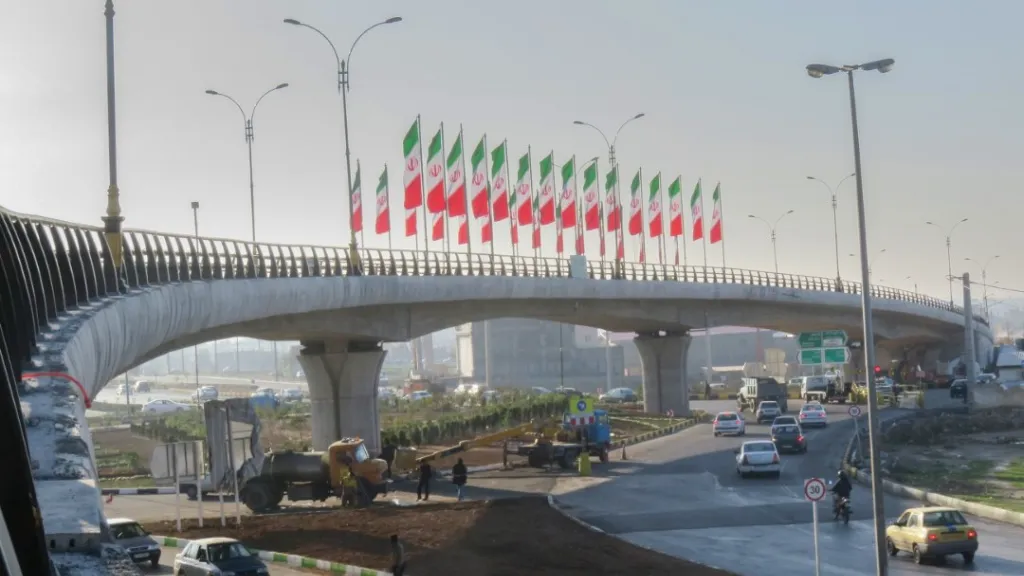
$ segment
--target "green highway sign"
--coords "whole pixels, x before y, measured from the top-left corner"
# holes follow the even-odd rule
[[[835,348],[846,347],[848,343],[848,337],[845,331],[841,330],[822,331],[822,346],[826,348]]]
[[[835,347],[833,348],[825,348],[823,354],[824,360],[824,364],[845,364],[849,362],[850,358],[850,354],[848,348],[844,347]]]
[[[802,365],[821,365],[823,362],[823,350],[820,348],[814,348],[810,349],[806,349],[800,350],[799,357],[799,363]]]
[[[802,349],[808,349],[823,348],[823,332],[805,332],[799,334],[798,338],[799,344]]]

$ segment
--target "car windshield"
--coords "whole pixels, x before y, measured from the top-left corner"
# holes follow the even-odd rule
[[[737,419],[737,415],[733,413],[722,413],[718,415],[718,420],[723,421],[733,421]]]
[[[770,443],[753,443],[744,445],[743,451],[748,453],[757,452],[771,452],[775,451],[774,445]]]
[[[132,539],[146,536],[147,534],[140,524],[134,522],[110,525],[110,530],[112,537],[116,540]]]
[[[363,462],[369,459],[369,454],[365,445],[366,444],[361,444],[354,452],[354,457],[357,462]]]
[[[238,558],[243,558],[251,556],[247,549],[240,543],[234,542],[229,543],[208,545],[208,556],[211,562],[221,562]]]
[[[799,427],[788,425],[783,426],[777,426],[774,430],[776,434],[799,434]]]
[[[778,404],[774,401],[765,401],[767,402],[762,402],[760,406],[761,406],[762,409],[776,409],[778,408]]]
[[[922,525],[926,527],[958,526],[967,525],[967,521],[959,511],[955,510],[943,510],[943,511],[924,512]]]

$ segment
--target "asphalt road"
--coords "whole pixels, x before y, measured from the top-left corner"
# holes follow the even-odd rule
[[[734,449],[744,441],[767,437],[768,426],[749,425],[746,438],[714,437],[708,424],[633,447],[626,462],[613,462],[606,471],[589,478],[568,479],[555,488],[559,500],[581,519],[634,543],[677,556],[753,576],[787,576],[814,573],[812,506],[802,498],[803,479],[814,477],[832,478],[853,428],[844,406],[829,406],[830,427],[807,431],[809,454],[783,456],[783,471],[781,479],[740,479],[736,473]],[[873,533],[870,492],[856,484],[853,495],[854,517],[849,525],[832,522],[827,501],[819,506],[819,537],[822,574],[852,576],[874,573]],[[905,554],[890,561],[890,575],[946,573],[949,569],[1004,576],[1024,574],[1024,529],[971,518],[980,531],[981,547],[973,567],[964,568],[958,557],[941,566],[915,566]],[[904,509],[919,504],[887,496],[884,501],[887,520],[894,520]],[[935,394],[932,405],[941,401],[941,394]],[[888,410],[889,417],[900,411]]]

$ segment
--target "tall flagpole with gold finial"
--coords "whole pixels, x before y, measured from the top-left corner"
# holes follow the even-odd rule
[[[113,20],[115,14],[112,0],[106,0],[105,10],[106,26],[106,54],[108,141],[109,186],[108,185],[106,216],[102,218],[104,225],[104,233],[110,252],[115,282],[119,282],[123,242],[121,225],[124,219],[121,214],[117,176],[116,117],[115,94],[114,49]]]

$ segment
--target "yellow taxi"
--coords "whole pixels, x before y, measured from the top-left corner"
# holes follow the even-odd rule
[[[979,544],[977,531],[957,509],[945,507],[920,507],[906,510],[899,518],[886,528],[886,546],[890,556],[895,556],[901,551],[912,553],[915,563],[921,564],[924,559],[960,554],[966,564],[972,563]]]

